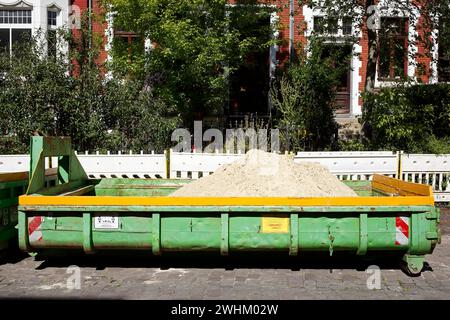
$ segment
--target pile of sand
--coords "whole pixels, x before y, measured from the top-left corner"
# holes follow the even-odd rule
[[[322,165],[309,162],[295,163],[292,157],[254,149],[249,151],[246,155],[233,163],[221,166],[216,172],[182,187],[170,195],[178,197],[234,197],[347,197],[358,196],[353,190],[341,182]]]

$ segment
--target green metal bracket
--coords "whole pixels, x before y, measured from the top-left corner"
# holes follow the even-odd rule
[[[432,208],[432,209],[426,212],[426,218],[430,220],[436,219],[436,221],[437,219],[439,223],[439,219],[440,212],[439,208]]]
[[[367,253],[368,243],[368,217],[367,213],[363,213],[365,214],[360,214],[359,225],[359,229],[360,233],[359,238],[359,246],[357,251],[357,255],[364,255]]]
[[[159,213],[153,213],[152,216],[152,253],[155,255],[161,255],[161,238],[160,240],[161,232],[161,218]]]
[[[81,165],[77,157],[71,148],[71,140],[67,137],[50,137],[32,136],[30,144],[30,182],[26,194],[31,194],[36,193],[45,188],[45,158],[47,157],[58,156],[58,183],[63,184],[75,181],[79,181],[88,180],[88,177]]]
[[[331,230],[331,226],[329,224],[328,227],[328,237],[330,241],[329,248],[329,252],[331,257],[333,255],[333,251],[334,251],[333,245],[335,238],[336,237],[332,234]]]
[[[299,247],[299,215],[295,213],[290,215],[290,242],[289,255],[294,256],[298,255]]]
[[[166,161],[166,178],[168,179],[172,178],[170,176],[170,165],[171,153],[171,149],[167,149],[169,150],[164,150],[165,157]]]
[[[434,232],[426,232],[426,239],[431,240],[439,239],[438,238],[438,232],[432,231]]]
[[[418,255],[412,255],[406,254],[403,256],[403,260],[406,264],[407,272],[412,275],[419,275],[421,272],[424,266],[424,256]]]
[[[402,160],[403,151],[397,151],[397,167],[396,176],[394,176],[398,179],[403,180],[402,177],[403,173]]]
[[[94,253],[93,243],[92,238],[92,217],[91,213],[83,213],[83,248],[85,253],[90,254]]]
[[[421,236],[420,236],[422,231],[421,229],[422,225],[419,221],[419,214],[412,214],[410,220],[410,228],[409,226],[410,234],[410,244],[408,252],[409,254],[413,254],[420,250],[420,242]]]
[[[222,256],[227,256],[229,253],[229,214],[227,213],[222,213],[221,216],[221,241],[220,252]]]
[[[439,225],[440,221],[440,209],[438,208],[434,208],[434,210],[436,214],[436,221]]]
[[[27,216],[25,211],[18,211],[18,223],[19,229],[18,227],[18,232],[19,248],[23,251],[28,252],[32,251],[29,243],[28,232],[28,221]]]

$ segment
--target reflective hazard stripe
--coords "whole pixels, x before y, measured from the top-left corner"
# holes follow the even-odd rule
[[[36,216],[34,217],[30,217],[28,221],[28,225],[29,239],[30,242],[33,242],[42,240],[42,234],[41,227],[43,219],[43,217],[41,216]]]
[[[395,244],[398,245],[408,245],[409,241],[409,217],[396,217],[396,235]]]

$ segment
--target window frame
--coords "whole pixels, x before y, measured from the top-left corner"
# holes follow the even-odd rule
[[[28,8],[22,9],[24,8],[0,8],[0,26],[3,25],[9,25],[13,24],[20,25],[27,25],[27,24],[31,25],[33,21],[32,16],[32,9]]]
[[[14,43],[17,41],[14,41],[13,32],[15,30],[20,30],[24,31],[25,30],[30,32],[30,35],[32,35],[33,31],[32,27],[21,27],[23,28],[15,27],[10,27],[6,28],[0,28],[0,29],[4,30],[8,30],[9,38],[9,43],[8,41],[9,47],[7,50],[10,56],[12,56],[14,47]]]
[[[58,24],[59,11],[54,9],[48,8],[47,9],[47,26],[50,28],[56,28]],[[54,17],[50,17],[50,14],[54,14],[55,15]],[[50,23],[50,22],[54,20],[54,24]]]
[[[388,59],[389,65],[388,76],[382,76],[382,69],[381,63],[382,59],[380,50],[377,63],[377,75],[378,81],[383,82],[389,82],[401,80],[402,77],[408,77],[409,56],[409,18],[405,17],[389,16],[385,16],[380,18],[380,31],[382,30],[383,24],[383,19],[399,20],[403,22],[400,26],[400,30],[403,29],[403,33],[399,33],[390,35],[386,38],[389,44],[389,55]],[[404,52],[403,59],[403,69],[402,76],[396,75],[396,44],[400,42],[404,43],[402,47]],[[381,37],[379,37],[379,45],[381,48]]]
[[[437,64],[438,82],[450,83],[450,40],[446,43],[442,43],[442,42],[438,40],[438,57]],[[449,25],[445,26],[439,25],[439,38],[443,32],[443,27],[450,32],[450,22],[450,18],[446,21],[442,21],[443,24],[449,24]],[[442,52],[445,51],[445,55],[444,52]]]
[[[312,17],[312,27],[310,30],[314,33],[319,36],[340,37],[350,37],[354,36],[354,31],[355,31],[353,19],[349,16],[329,16],[317,14]],[[347,20],[348,22],[350,19],[350,32],[345,32],[345,30],[348,30],[348,25],[343,22]],[[317,20],[321,20],[321,24],[319,25]]]

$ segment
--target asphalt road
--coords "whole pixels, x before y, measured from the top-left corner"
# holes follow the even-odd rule
[[[419,277],[409,277],[402,272],[394,261],[377,259],[372,261],[359,260],[352,257],[316,258],[291,258],[284,256],[270,255],[246,256],[222,258],[211,255],[194,256],[190,254],[176,257],[165,256],[160,258],[128,256],[114,257],[104,257],[88,256],[48,259],[19,254],[11,255],[0,263],[0,298],[73,298],[106,299],[110,298],[123,299],[400,299],[450,299],[450,210],[443,209],[441,219],[442,243],[437,246],[433,254],[427,256],[425,269]],[[378,265],[380,278],[379,289],[371,277],[378,273],[367,273],[368,265]]]

